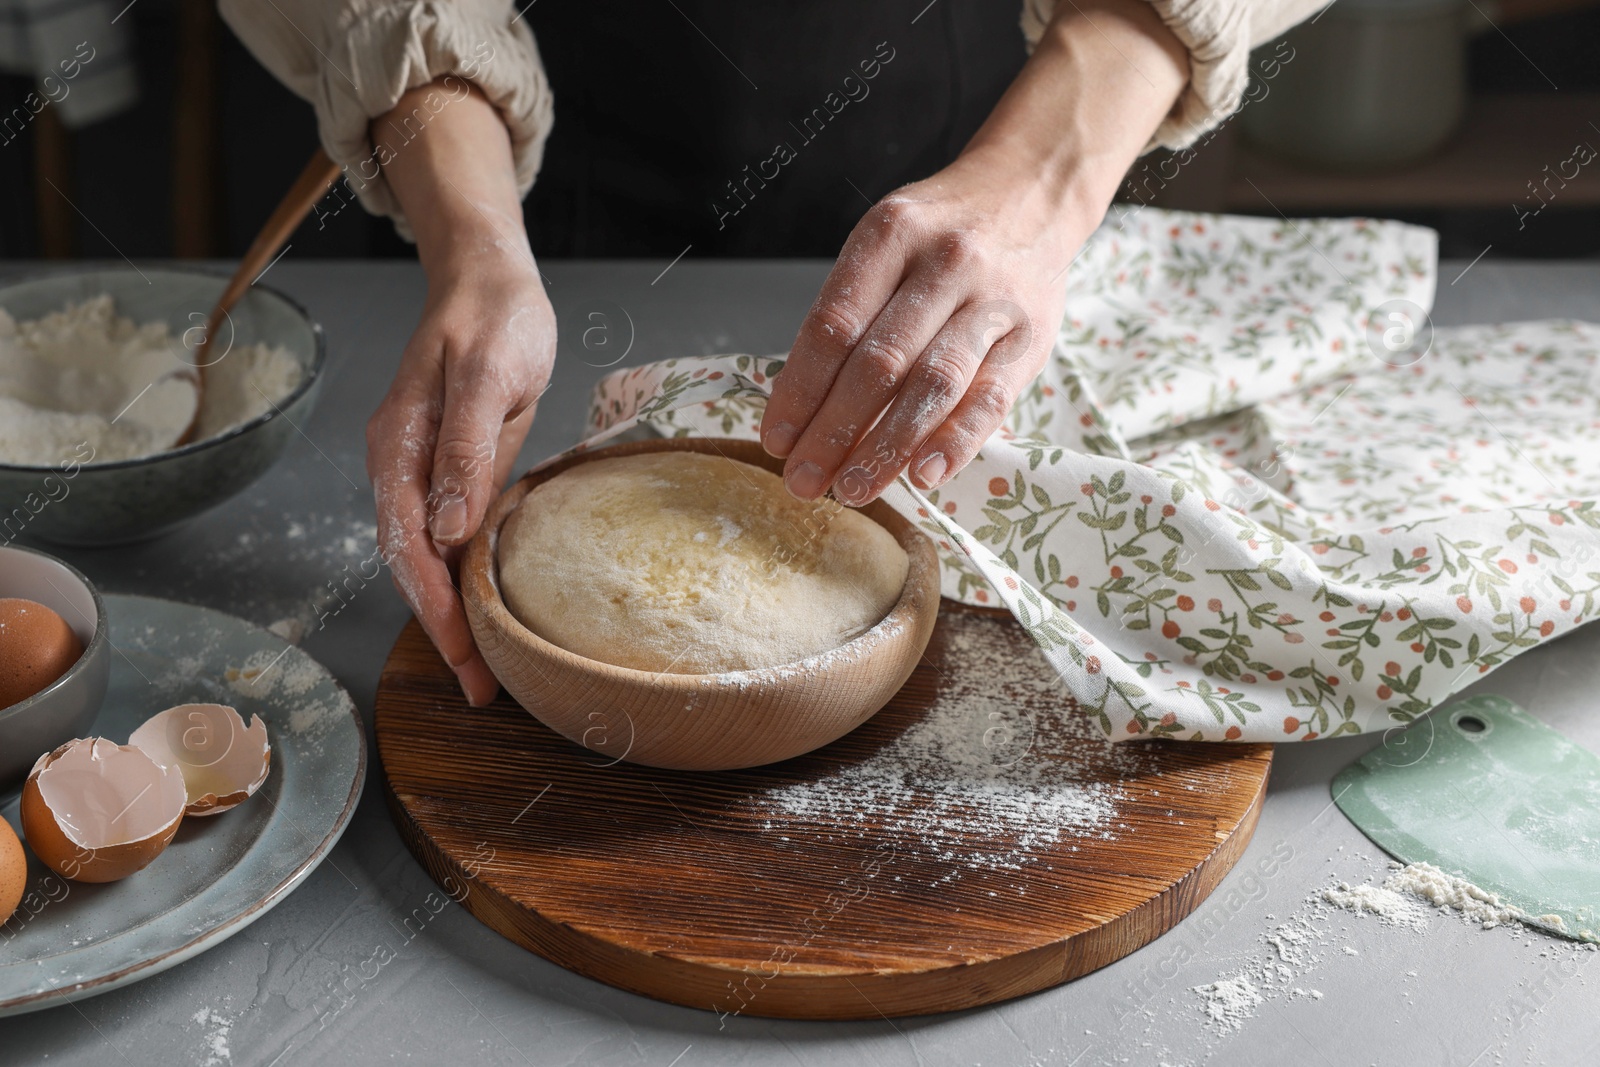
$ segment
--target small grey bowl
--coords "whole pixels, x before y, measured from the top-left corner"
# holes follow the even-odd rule
[[[299,386],[273,410],[217,436],[145,458],[84,464],[85,454],[68,455],[52,466],[0,464],[0,545],[24,535],[56,543],[90,546],[121,544],[150,539],[225,501],[251,484],[275,463],[310,414],[320,389],[325,353],[324,333],[299,304],[274,289],[259,285],[250,288],[231,313],[234,345],[261,343],[285,347],[305,370]],[[205,322],[227,279],[195,270],[145,268],[81,270],[50,274],[0,286],[0,305],[16,320],[35,319],[106,292],[114,298],[117,313],[138,322],[165,321],[175,338]]]
[[[111,647],[107,635],[106,609],[99,593],[81,572],[56,558],[34,550],[15,546],[0,546],[0,598],[25,598],[53,609],[71,627],[85,647],[82,655],[60,678],[34,696],[0,710],[0,796],[17,788],[38,758],[66,741],[86,735],[99,713],[108,685]]]

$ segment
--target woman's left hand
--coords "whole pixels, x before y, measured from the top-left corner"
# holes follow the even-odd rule
[[[1065,302],[1064,273],[1085,233],[1039,189],[1015,188],[1010,176],[969,156],[940,173],[892,193],[872,208],[854,229],[805,321],[783,372],[777,376],[760,434],[768,452],[787,459],[784,478],[793,495],[812,500],[831,488],[841,502],[857,507],[879,496],[903,469],[924,489],[938,486],[972,460],[1046,361]]]
[[[1066,270],[1108,206],[1127,169],[1173,106],[1188,77],[1188,53],[1146,0],[1079,0],[1060,5],[1028,63],[961,156],[942,172],[886,196],[857,224],[802,326],[783,371],[776,377],[760,433],[768,453],[786,459],[784,478],[794,496],[812,500],[830,489],[841,502],[859,507],[878,496],[903,470],[922,489],[938,487],[973,459],[1044,364],[1055,338],[1066,299]]]

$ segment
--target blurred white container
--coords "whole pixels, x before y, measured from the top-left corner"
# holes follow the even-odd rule
[[[1305,165],[1344,171],[1374,171],[1398,168],[1425,158],[1444,143],[1461,123],[1466,97],[1465,52],[1470,5],[1463,0],[1338,0],[1316,19],[1293,28],[1286,38],[1295,52],[1270,81],[1257,80],[1238,119],[1247,140],[1262,151]]]

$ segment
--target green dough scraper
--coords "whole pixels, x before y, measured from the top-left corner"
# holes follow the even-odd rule
[[[1600,758],[1570,741],[1511,702],[1496,696],[1478,696],[1453,703],[1387,734],[1383,744],[1338,774],[1332,784],[1333,800],[1363,833],[1402,863],[1426,862],[1491,892],[1526,914],[1523,922],[1581,941],[1600,942]]]

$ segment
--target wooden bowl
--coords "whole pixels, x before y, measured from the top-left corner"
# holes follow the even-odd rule
[[[759,766],[804,754],[847,734],[880,710],[907,680],[929,641],[939,610],[940,585],[937,555],[929,539],[882,501],[875,502],[862,512],[893,534],[909,556],[909,571],[898,599],[883,621],[838,649],[782,666],[711,675],[647,672],[584,658],[551,643],[521,624],[506,607],[498,588],[497,550],[500,527],[531,489],[574,465],[595,459],[667,451],[689,451],[724,456],[780,473],[783,462],[768,456],[757,442],[726,439],[680,438],[623,444],[571,456],[520,479],[493,504],[480,531],[468,545],[460,576],[462,594],[477,645],[499,681],[519,704],[547,727],[609,759],[674,769],[719,770]]]

